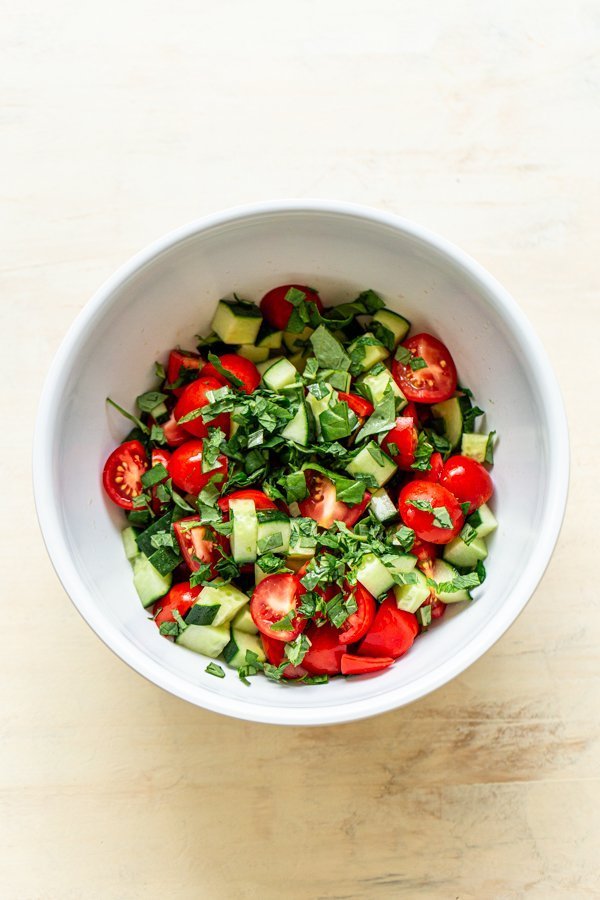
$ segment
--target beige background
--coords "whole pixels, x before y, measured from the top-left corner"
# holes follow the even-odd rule
[[[335,0],[229,0],[4,2],[2,6],[1,265],[3,420],[1,541],[3,642],[0,654],[0,895],[11,900],[97,898],[451,898],[575,898],[600,896],[600,703],[598,544],[598,326],[600,74],[600,3],[596,2]],[[536,595],[517,623],[490,653],[457,680],[414,706],[375,719],[335,728],[286,730],[228,720],[188,706],[143,681],[105,648],[76,614],[53,574],[35,524],[30,482],[30,438],[41,382],[61,337],[90,294],[129,255],[163,232],[201,214],[241,202],[293,195],[343,198],[399,212],[445,234],[483,262],[512,291],[540,332],[558,373],[570,416],[573,457],[570,505],[558,550]]]

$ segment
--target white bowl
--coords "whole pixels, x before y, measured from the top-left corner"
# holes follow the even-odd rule
[[[138,672],[170,692],[200,706],[239,718],[279,724],[329,724],[369,716],[409,703],[446,683],[485,653],[515,620],[538,584],[555,545],[564,511],[568,480],[568,430],[557,384],[541,344],[515,301],[480,265],[443,239],[410,222],[387,213],[339,203],[292,201],[253,205],[206,217],[167,235],[129,261],[95,294],[74,323],[55,357],[41,400],[34,445],[34,479],[37,510],[47,549],[63,585],[83,617],[108,646]],[[499,529],[490,542],[487,582],[477,590],[475,602],[447,616],[418,640],[408,654],[383,673],[351,679],[335,679],[326,686],[279,685],[257,676],[247,688],[231,670],[223,680],[205,673],[207,660],[162,638],[137,599],[120,541],[121,515],[103,495],[100,476],[105,458],[128,430],[128,424],[104,403],[108,395],[131,410],[135,396],[153,384],[153,362],[175,344],[193,348],[193,335],[207,331],[217,299],[233,292],[257,300],[272,286],[290,281],[316,285],[327,303],[350,300],[362,289],[372,288],[413,322],[414,331],[428,330],[445,340],[458,364],[460,383],[469,386],[488,415],[487,426],[500,434],[493,473]]]

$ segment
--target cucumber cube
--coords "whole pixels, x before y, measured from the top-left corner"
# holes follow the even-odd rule
[[[393,476],[397,469],[397,467],[393,462],[381,449],[375,441],[370,441],[352,460],[346,467],[347,471],[352,475],[365,474],[373,475],[379,487],[384,486],[387,481]]]
[[[226,343],[235,344],[254,344],[256,340],[262,321],[262,316],[258,308],[254,305],[227,300],[220,300],[210,328]]]

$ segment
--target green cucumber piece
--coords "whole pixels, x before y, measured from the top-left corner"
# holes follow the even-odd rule
[[[231,344],[255,344],[262,321],[262,316],[257,306],[242,304],[234,300],[220,300],[211,325],[211,330],[217,334],[222,341]]]
[[[157,571],[148,558],[144,554],[140,554],[133,559],[133,583],[142,605],[146,608],[165,595],[170,590],[172,582],[172,576],[170,573],[163,575]]]
[[[282,331],[276,329],[271,326],[265,321],[263,321],[260,327],[255,343],[257,347],[272,350],[280,350],[282,345]]]
[[[496,519],[491,510],[487,504],[482,504],[468,519],[468,524],[475,529],[479,538],[485,538],[495,530],[498,524]]]
[[[484,560],[487,556],[487,548],[484,539],[479,536],[467,544],[459,537],[457,537],[444,546],[443,559],[454,565],[464,568],[470,568],[476,565],[479,560]]]
[[[361,372],[365,372],[372,368],[375,364],[384,360],[390,355],[390,351],[374,337],[373,333],[368,332],[360,336],[353,341],[348,348],[348,352],[351,357],[358,351],[362,349],[364,351],[360,359],[356,361],[355,365]]]
[[[232,667],[237,669],[246,664],[246,652],[250,651],[256,654],[260,662],[264,662],[266,658],[261,640],[257,635],[250,634],[232,627],[231,634],[231,638],[223,650],[223,656],[226,662]]]
[[[463,428],[463,418],[460,403],[458,398],[454,397],[442,402],[431,406],[432,415],[442,423],[443,427],[443,434],[449,442],[452,448],[456,448],[460,442]]]
[[[219,626],[230,621],[244,607],[248,604],[248,596],[232,584],[207,585],[203,588],[194,604],[188,613],[186,619],[190,624]]]
[[[445,560],[436,559],[433,565],[432,572],[432,577],[439,585],[445,582],[450,582],[459,575],[457,570]],[[445,592],[437,589],[435,591],[437,598],[447,604],[467,601],[472,599],[468,590],[464,589],[452,592]]]
[[[383,370],[375,374],[368,374],[361,377],[358,383],[364,386],[371,402],[375,407],[380,403],[383,398],[386,388],[390,385],[395,396],[399,398],[402,402],[398,408],[401,409],[407,404],[406,398],[387,368],[383,368]]]
[[[417,578],[417,582],[413,584],[395,585],[393,589],[398,608],[407,612],[414,613],[430,596],[431,590],[427,583],[425,575],[419,570],[415,568],[414,573]]]
[[[129,526],[122,530],[121,536],[126,557],[131,563],[139,554],[139,549],[137,544],[136,537],[138,532],[133,527]]]
[[[209,625],[196,625],[192,624],[187,626],[185,630],[176,638],[176,643],[188,649],[200,654],[213,658],[217,658],[221,653],[229,641],[230,637],[230,630],[227,624],[222,625],[217,627]]]
[[[263,370],[262,380],[265,385],[273,391],[280,392],[289,385],[296,383],[298,374],[296,369],[288,359],[282,357],[275,360]]]
[[[370,326],[373,328],[373,323],[378,323],[392,333],[395,347],[406,337],[412,324],[404,317],[386,308],[382,308],[375,313]],[[376,327],[373,331],[377,331]]]
[[[358,453],[346,467],[347,471],[353,475],[369,475],[373,476],[377,483],[378,487],[383,487],[388,480],[393,476],[397,469],[397,467],[389,457],[383,452],[378,444],[374,441],[370,441]]]
[[[329,409],[330,403],[338,401],[338,393],[329,386],[330,388],[328,393],[320,399],[310,392],[307,393],[306,400],[314,419],[316,435],[321,436],[321,429],[320,416],[325,410]]]
[[[314,329],[308,326],[303,329],[303,332],[298,333],[283,331],[283,342],[289,351],[293,353],[304,348],[314,330]]]
[[[143,531],[136,535],[136,542],[141,553],[148,557],[152,556],[156,549],[152,544],[152,537],[161,532],[170,532],[173,517],[173,513],[170,511],[155,521]]]
[[[289,517],[278,510],[262,510],[257,512],[258,526],[257,549],[258,555],[269,552],[278,553],[287,553],[289,549],[289,544],[291,527]]]
[[[232,522],[232,531],[230,540],[232,554],[235,561],[242,564],[255,562],[257,556],[258,522],[254,501],[246,499],[232,499],[230,503],[230,518]]]
[[[238,355],[255,363],[259,363],[268,360],[270,350],[266,347],[262,347],[249,344],[245,345],[240,345],[236,351]]]
[[[413,571],[417,562],[416,557],[407,554],[396,557],[394,564],[388,567],[374,554],[370,553],[363,558],[356,571],[357,580],[374,596],[378,597],[388,592],[395,584],[393,574],[406,574]]]
[[[487,457],[491,459],[489,455],[493,450],[494,434],[468,433],[463,433],[461,445],[461,454],[475,460],[480,463],[484,463]]]
[[[309,416],[306,405],[302,400],[298,408],[297,412],[282,431],[282,437],[287,441],[292,441],[301,446],[307,446],[310,442],[312,427],[312,421],[309,420]]]
[[[387,492],[383,487],[371,494],[370,506],[373,513],[378,520],[383,523],[387,523],[392,521],[398,517],[398,510]]]
[[[351,375],[346,371],[335,369],[324,369],[319,371],[316,380],[326,382],[330,384],[335,389],[342,392],[348,393],[351,385]]]
[[[251,616],[249,604],[246,604],[234,617],[231,622],[231,629],[241,631],[247,634],[257,634],[258,630]]]

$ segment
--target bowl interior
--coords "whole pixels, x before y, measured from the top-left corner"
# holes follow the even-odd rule
[[[190,229],[137,259],[103,288],[63,344],[43,400],[36,445],[36,494],[44,534],[59,575],[81,612],[106,643],[143,674],[177,694],[199,704],[234,715],[274,722],[331,722],[373,713],[408,701],[439,685],[480,655],[512,621],[532,592],[550,553],[558,525],[544,536],[544,523],[555,518],[562,499],[549,489],[556,460],[548,437],[553,427],[547,364],[515,307],[508,309],[495,282],[465,258],[395,220],[343,211],[301,208],[264,210],[241,216],[225,216],[197,229]],[[458,366],[460,383],[473,389],[477,402],[487,411],[486,428],[498,431],[494,503],[500,527],[491,540],[487,583],[475,592],[476,601],[450,614],[418,640],[408,655],[384,673],[352,680],[338,679],[326,686],[280,686],[258,677],[246,688],[231,671],[221,681],[205,673],[206,660],[161,638],[137,599],[120,542],[121,517],[103,496],[100,476],[104,459],[128,430],[127,422],[104,403],[108,395],[130,410],[137,394],[153,385],[153,363],[176,344],[193,349],[194,335],[207,332],[217,298],[234,293],[257,300],[270,286],[295,281],[317,287],[327,304],[346,301],[369,286],[381,294],[389,306],[411,319],[414,331],[429,330],[447,342]]]

